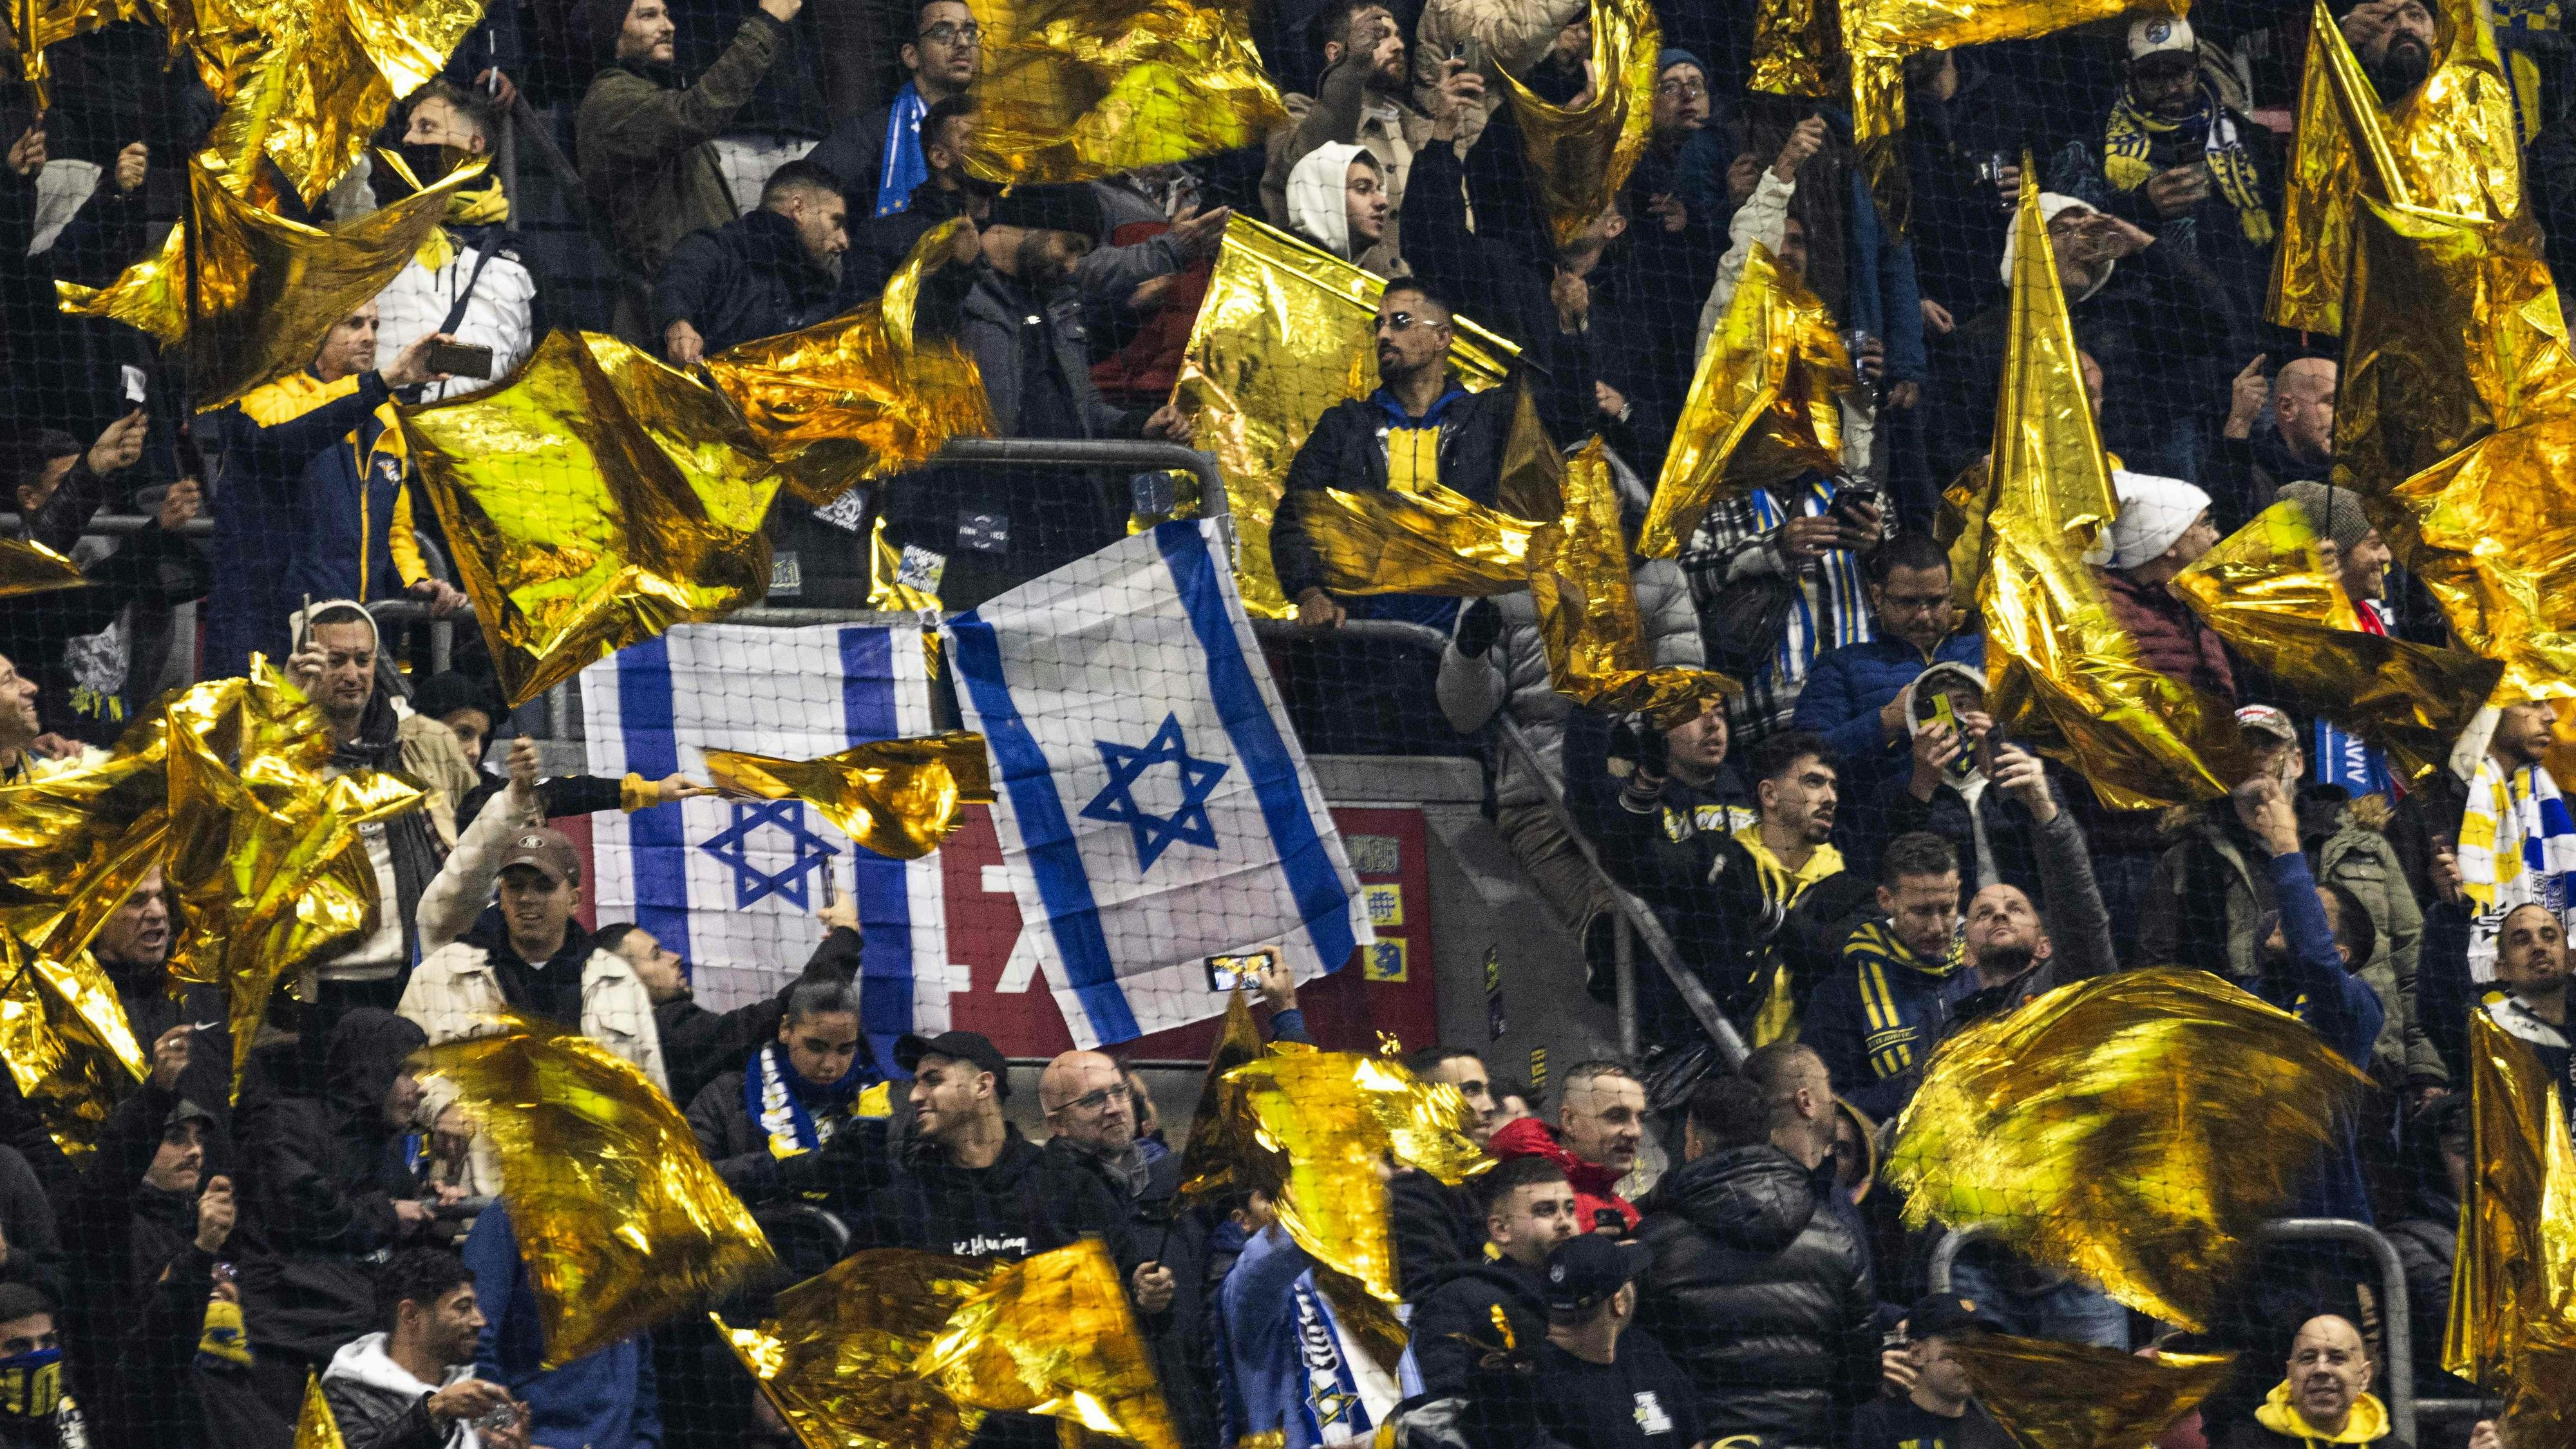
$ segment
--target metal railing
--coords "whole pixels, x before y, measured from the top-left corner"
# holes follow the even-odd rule
[[[2419,1408],[2440,1404],[2440,1417],[2461,1417],[2481,1403],[2474,1400],[2438,1400],[2420,1406],[2414,1395],[2411,1307],[2402,1264],[2390,1242],[2371,1225],[2352,1220],[2329,1218],[2285,1218],[2264,1223],[2262,1233],[2265,1242],[2338,1242],[2357,1247],[2372,1260],[2380,1281],[2379,1304],[2383,1338],[2388,1406],[2396,1439],[2414,1444]],[[1959,1253],[1972,1243],[2000,1236],[1993,1223],[1979,1222],[1948,1230],[1934,1247],[1927,1268],[1928,1288],[1935,1293],[1950,1293],[1952,1273]]]

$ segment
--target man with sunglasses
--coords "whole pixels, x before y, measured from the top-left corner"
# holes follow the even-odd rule
[[[909,78],[889,104],[840,123],[806,159],[833,173],[844,189],[854,218],[886,217],[908,209],[915,188],[931,177],[920,126],[932,106],[966,95],[980,74],[983,33],[969,8],[959,0],[926,0],[917,7],[913,39],[901,47],[900,58]]]

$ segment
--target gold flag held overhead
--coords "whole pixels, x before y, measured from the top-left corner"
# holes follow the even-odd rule
[[[1848,86],[1849,69],[1840,31],[1838,0],[1755,0],[1753,44],[1747,90],[1768,95],[1830,99],[1841,95]]]
[[[1270,531],[1291,462],[1321,413],[1341,400],[1365,397],[1376,388],[1374,310],[1385,280],[1240,213],[1231,218],[1175,384],[1174,403],[1191,421],[1197,445],[1216,455],[1237,537],[1236,576],[1247,611],[1254,617],[1289,618],[1295,607],[1281,596],[1271,562]],[[1451,359],[1461,385],[1478,392],[1501,383],[1519,352],[1515,346],[1459,316]]]
[[[953,260],[957,237],[974,233],[962,216],[935,227],[922,237],[876,301],[798,332],[742,343],[704,360],[707,376],[737,407],[774,462],[787,491],[804,504],[822,506],[860,482],[882,479],[924,466],[951,437],[990,435],[997,431],[974,359],[953,338],[915,339],[915,311],[922,279]]]
[[[2112,483],[2085,389],[2053,251],[2038,208],[2036,169],[2025,154],[2015,238],[2009,341],[1997,406],[1986,526],[1986,565],[1978,596],[1986,625],[1990,707],[2002,732],[2078,769],[2112,808],[2134,808],[2216,797],[2252,766],[2229,706],[2143,664],[2134,642],[2109,611],[2086,556],[2116,512]]]
[[[1645,150],[1650,130],[1662,40],[1659,23],[1649,0],[1590,0],[1591,72],[1599,78],[1589,102],[1580,108],[1559,107],[1540,98],[1509,73],[1495,68],[1523,136],[1527,166],[1557,249],[1570,249],[1604,216]]]
[[[2472,1143],[2469,1190],[2461,1221],[2442,1367],[2505,1399],[2499,1425],[2507,1445],[2568,1443],[2576,1433],[2576,1161],[2560,1091],[2530,1047],[2510,1037],[2483,1011],[2471,1012]]]
[[[1657,730],[1667,729],[1695,717],[1742,688],[1735,680],[1710,670],[1655,666],[1636,599],[1617,490],[1602,443],[1596,436],[1567,463],[1560,484],[1565,507],[1561,519],[1537,532],[1530,546],[1529,585],[1552,686],[1579,704],[1604,715],[1644,712]]]
[[[333,1413],[319,1386],[318,1375],[308,1374],[308,1385],[294,1432],[291,1449],[345,1449],[344,1440]]]
[[[18,73],[30,88],[37,114],[51,109],[50,70],[44,53],[52,46],[117,21],[140,19],[145,12],[137,0],[9,0],[0,10],[0,54],[15,54]]]
[[[986,742],[980,734],[958,731],[927,738],[872,742],[817,760],[798,762],[735,751],[708,749],[704,756],[711,780],[726,790],[767,799],[799,798],[813,805],[856,843],[882,855],[909,861],[930,855],[956,829],[962,804],[993,802]]]
[[[70,559],[39,543],[14,539],[0,539],[0,599],[56,590],[88,586],[78,566]]]
[[[1482,597],[1516,592],[1528,586],[1530,541],[1540,525],[1480,504],[1435,482],[1419,491],[1322,489],[1300,497],[1306,536],[1324,563],[1325,588],[1338,595],[1413,593],[1458,597]]]
[[[2135,9],[2181,14],[2184,4],[2133,5],[2132,0],[1840,0],[1842,39],[1851,67],[1852,116],[1857,140],[1864,141],[1901,131],[1905,122],[1902,63],[1907,56],[1925,50],[1956,50],[1989,43],[2042,36],[2125,15]]]
[[[2082,1276],[2130,1307],[2196,1330],[2205,1327],[2222,1291],[2247,1264],[2263,1222],[2287,1209],[2305,1165],[2339,1138],[2338,1118],[2353,1107],[2367,1080],[2299,1020],[2206,972],[2153,967],[2059,987],[2010,1013],[1977,1022],[1944,1044],[1903,1116],[1883,1175],[1907,1196],[1908,1223],[1990,1224],[2008,1246],[2046,1268]]]
[[[771,554],[762,526],[780,480],[761,440],[723,395],[606,333],[549,332],[504,385],[456,399],[397,410],[404,440],[429,493],[513,705],[527,701],[592,662],[683,622],[708,622],[766,596]]]
[[[2023,1449],[2111,1449],[2146,1444],[2228,1382],[2234,1354],[2140,1356],[2099,1346],[1987,1333],[1967,1333],[1946,1338],[1947,1353],[1964,1367],[1978,1401]]]
[[[481,160],[459,167],[427,188],[359,218],[319,227],[289,220],[234,194],[231,174],[208,152],[193,158],[187,168],[194,220],[172,228],[158,253],[132,264],[103,289],[56,282],[63,312],[119,321],[153,335],[186,361],[196,404],[202,411],[226,406],[258,386],[309,366],[333,325],[382,291],[439,225],[451,196],[486,170]],[[187,227],[195,224],[196,290],[192,317]]]
[[[1289,118],[1251,40],[1252,8],[1247,0],[972,0],[971,10],[984,35],[977,124],[965,165],[981,178],[1010,185],[1087,181],[1256,144]]]
[[[0,1057],[16,1090],[34,1106],[48,1136],[67,1159],[79,1163],[92,1151],[111,1111],[146,1075],[148,1067],[130,1029],[113,983],[85,950],[66,960],[49,959],[24,943],[15,932],[0,927]]]
[[[2170,588],[2239,654],[2292,690],[2303,704],[2385,751],[2400,778],[2416,779],[2447,760],[2451,746],[2495,686],[2504,666],[2462,652],[2429,647],[2366,631],[2337,578],[2325,570],[2311,524],[2298,504],[2284,501],[2270,508],[2174,578]]]
[[[454,1087],[500,1158],[505,1202],[536,1297],[545,1344],[544,1367],[559,1367],[678,1316],[697,1312],[776,1263],[770,1245],[747,1209],[707,1161],[683,1116],[642,1072],[595,1042],[542,1021],[505,1015],[491,1023],[499,1034],[440,1044],[418,1054],[422,1075],[438,1075]]]
[[[1234,1069],[1282,1047],[1267,1047],[1249,1008],[1249,993],[1239,985],[1233,993],[1205,1073],[1205,1086],[1198,1101],[1183,1151],[1176,1200],[1186,1202],[1218,1197],[1254,1186],[1263,1162],[1244,1084],[1229,1077]]]
[[[1840,397],[1856,385],[1850,360],[1828,309],[1813,293],[1783,271],[1767,247],[1754,243],[1728,310],[1698,362],[1637,548],[1646,557],[1672,558],[1697,528],[1706,511],[1720,496],[1794,479],[1812,469],[1838,469],[1842,445]]]

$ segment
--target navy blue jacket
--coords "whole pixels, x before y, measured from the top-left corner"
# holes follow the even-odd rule
[[[1897,940],[1885,922],[1872,920],[1853,931],[1837,968],[1817,989],[1802,1018],[1800,1040],[1814,1048],[1827,1066],[1834,1090],[1876,1120],[1883,1121],[1902,1110],[1911,1097],[1953,1006],[1978,988],[1978,977],[1954,956],[1937,963],[1923,963]]]
[[[2295,849],[2268,862],[2289,953],[2286,963],[2267,964],[2255,990],[2265,1001],[2300,1018],[2359,1072],[2369,1072],[2372,1049],[2386,1017],[2378,994],[2343,964],[2303,852]],[[2336,1217],[2371,1223],[2373,1219],[2360,1170],[2355,1123],[2342,1123],[2343,1144],[2331,1149],[2292,1216]]]
[[[709,355],[745,342],[797,331],[826,319],[839,311],[839,277],[812,259],[789,217],[757,208],[722,226],[693,232],[678,242],[653,289],[653,321],[658,335],[676,321],[688,321],[700,335]]]
[[[212,491],[212,546],[208,553],[213,569],[201,673],[208,678],[242,674],[253,650],[282,662],[291,649],[288,617],[301,603],[292,568],[281,566],[312,550],[316,525],[306,476],[322,453],[348,451],[347,436],[363,427],[391,396],[378,372],[363,373],[352,390],[316,403],[325,386],[308,370],[262,386],[213,416],[214,438],[225,459],[221,481]],[[315,598],[349,595],[316,593]]]
[[[1880,785],[1909,768],[1911,737],[1902,733],[1893,741],[1883,738],[1877,712],[1935,662],[1959,663],[1984,672],[1984,640],[1973,624],[1945,638],[1930,654],[1891,634],[1819,653],[1799,694],[1793,721],[1795,727],[1822,733],[1843,759],[1841,793],[1847,819],[1857,814],[1853,805],[1878,798]]]
[[[289,561],[289,587],[298,598],[371,601],[402,596],[406,585],[392,545],[398,508],[405,495],[407,466],[398,435],[371,411],[351,435],[315,454],[303,472],[302,495],[306,529],[297,539]],[[425,499],[414,498],[410,512],[411,528],[427,527],[433,514]]]

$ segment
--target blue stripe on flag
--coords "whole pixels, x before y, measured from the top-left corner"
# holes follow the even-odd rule
[[[993,627],[970,610],[950,621],[954,668],[968,689],[1006,789],[1029,869],[1033,872],[1068,981],[1100,1042],[1129,1041],[1142,1033],[1120,985],[1079,848],[1058,795],[1050,763],[1021,718],[1005,682]]]
[[[1250,671],[1224,599],[1207,543],[1196,521],[1157,525],[1156,537],[1206,658],[1210,689],[1222,723],[1253,784],[1272,841],[1323,971],[1340,970],[1357,945],[1349,920],[1350,897],[1306,807],[1300,774]]]
[[[638,925],[684,959],[691,956],[685,828],[681,809],[647,809],[625,816]],[[659,780],[678,772],[672,673],[667,640],[657,636],[618,653],[619,713],[627,770],[649,780]]]
[[[879,1051],[880,1061],[889,1061],[893,1039],[914,1029],[914,952],[907,863],[853,845],[855,888],[863,945],[860,971],[862,1027]],[[885,628],[849,627],[839,632],[846,742],[853,745],[894,738],[900,734],[893,676],[893,637]]]

